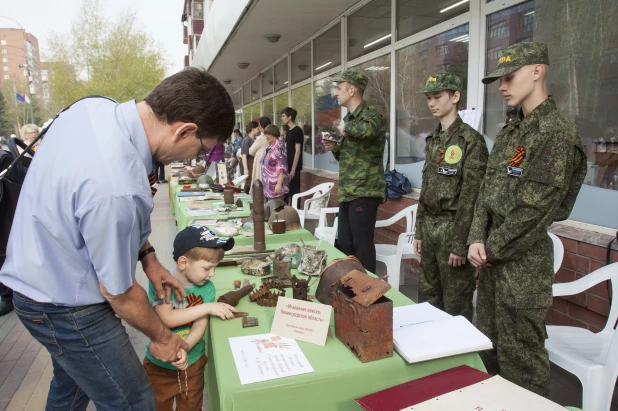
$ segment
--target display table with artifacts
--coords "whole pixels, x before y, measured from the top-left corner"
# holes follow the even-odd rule
[[[210,410],[232,410],[236,411],[260,409],[277,410],[359,410],[354,399],[419,378],[461,365],[466,365],[484,371],[484,367],[478,354],[474,353],[460,355],[413,364],[409,364],[395,352],[391,356],[364,363],[336,336],[334,309],[330,324],[330,330],[324,346],[298,341],[298,345],[314,371],[309,373],[243,385],[236,367],[230,342],[230,338],[270,333],[276,308],[269,301],[283,290],[288,298],[305,293],[295,293],[293,288],[275,284],[272,271],[263,272],[256,269],[244,271],[265,275],[268,279],[243,273],[240,266],[224,264],[217,268],[216,276],[210,280],[215,284],[218,297],[235,290],[243,282],[247,285],[255,285],[252,292],[240,298],[234,298],[238,311],[247,313],[245,317],[227,321],[212,317],[206,334],[208,362],[206,373],[206,390]],[[325,251],[327,267],[334,260],[345,256],[329,244],[315,240],[295,241],[299,247],[288,246],[288,253],[294,253],[300,248],[310,250],[314,260],[303,261],[310,270],[313,263],[323,266],[323,262],[319,258]],[[308,298],[317,304],[318,279],[299,273],[298,268],[290,268],[288,275],[302,281],[309,280]],[[383,295],[396,307],[412,304],[411,300],[399,292],[391,289]],[[286,240],[278,244],[268,240],[274,236],[267,236],[267,249],[252,258],[257,259],[287,244]],[[257,304],[261,294],[266,296],[265,305]],[[247,246],[230,252],[240,255]],[[273,258],[284,261],[292,255]],[[234,256],[226,255],[225,261],[235,260]],[[295,267],[300,261],[292,261],[289,266]],[[243,322],[257,325],[243,327]],[[250,253],[243,256],[251,258]]]

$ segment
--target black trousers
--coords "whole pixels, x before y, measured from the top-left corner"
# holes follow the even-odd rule
[[[153,155],[152,159],[153,171],[155,175],[157,182],[165,180],[165,168],[162,162],[157,161],[155,157]]]
[[[292,204],[291,203],[293,195],[298,194],[302,191],[300,191],[301,183],[301,179],[300,170],[297,170],[294,177],[289,183],[288,203]]]
[[[366,270],[375,273],[376,269],[376,253],[374,241],[374,233],[377,216],[377,211],[382,199],[376,198],[362,197],[348,202],[341,202],[339,206],[338,235],[337,248],[347,255],[355,255]]]

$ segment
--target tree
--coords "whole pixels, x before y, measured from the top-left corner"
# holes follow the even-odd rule
[[[128,10],[114,19],[105,17],[99,0],[83,0],[82,5],[69,33],[53,35],[50,41],[50,50],[47,56],[49,71],[49,78],[51,101],[47,108],[49,112],[54,113],[78,99],[87,95],[105,95],[120,101],[135,99],[142,100],[165,76],[166,60],[161,47],[142,29],[138,26],[135,11]]]
[[[12,79],[6,80],[0,85],[0,93],[4,98],[6,105],[4,114],[0,114],[0,116],[10,123],[6,128],[0,129],[0,131],[5,131],[9,135],[13,133],[19,135],[19,128],[23,125],[32,122],[29,105],[16,99],[16,94],[29,94],[28,87],[28,83],[24,81],[18,81]]]
[[[12,126],[12,122],[9,115],[9,111],[8,104],[5,99],[3,94],[0,92],[0,136],[5,136],[5,137],[10,135]]]

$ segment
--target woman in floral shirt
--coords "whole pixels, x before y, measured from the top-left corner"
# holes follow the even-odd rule
[[[271,124],[266,127],[264,132],[268,145],[261,159],[262,175],[262,179],[264,187],[264,196],[265,202],[274,199],[279,199],[284,200],[285,195],[289,192],[289,176],[287,170],[287,157],[285,145],[279,138],[280,134],[279,130],[276,126]]]

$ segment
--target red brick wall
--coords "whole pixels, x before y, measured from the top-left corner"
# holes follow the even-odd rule
[[[547,317],[547,323],[557,325],[565,325],[586,328],[594,332],[600,331],[605,325],[609,311],[609,302],[606,284],[602,283],[581,294],[565,297],[556,297]],[[564,245],[565,253],[562,265],[556,276],[556,282],[569,282],[581,278],[605,265],[606,255],[606,247],[597,246],[581,241],[577,241],[558,235]],[[337,197],[338,180],[319,176],[303,171],[301,171],[301,191],[305,191],[319,184],[327,182],[336,183],[331,192],[329,206],[334,207],[338,206]],[[396,200],[389,200],[378,209],[378,220],[388,219],[407,206],[415,204],[415,200],[406,197]],[[399,234],[405,231],[405,221],[401,220],[398,224],[390,227],[377,229],[375,235],[375,243],[396,244]],[[414,273],[418,273],[418,263],[414,261],[401,262],[406,269],[410,269]],[[618,250],[613,249],[610,262],[618,262]],[[572,230],[584,232],[589,236],[596,233],[574,228]]]

